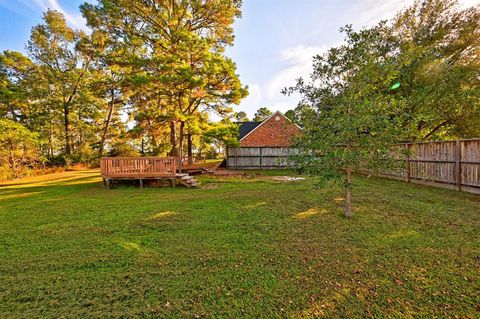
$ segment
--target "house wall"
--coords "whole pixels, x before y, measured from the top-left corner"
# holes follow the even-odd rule
[[[274,115],[264,123],[259,126],[246,136],[240,141],[240,147],[286,147],[290,146],[292,137],[301,133],[301,129],[290,121],[282,114],[279,113]]]

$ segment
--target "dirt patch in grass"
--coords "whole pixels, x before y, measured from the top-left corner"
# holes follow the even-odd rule
[[[307,179],[303,177],[287,176],[274,176],[269,178],[272,179],[270,180],[286,182],[301,181]]]

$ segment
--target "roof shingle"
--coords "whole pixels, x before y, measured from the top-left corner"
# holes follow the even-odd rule
[[[239,125],[239,134],[238,139],[240,140],[250,132],[256,128],[256,127],[262,123],[263,122],[256,122],[250,121],[248,122],[240,122],[236,123]]]

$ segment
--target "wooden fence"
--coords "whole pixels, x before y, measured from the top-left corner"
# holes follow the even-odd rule
[[[475,193],[480,193],[480,139],[473,139],[469,140],[445,141],[438,142],[408,143],[396,146],[405,150],[397,154],[410,154],[405,158],[400,159],[405,163],[400,168],[382,173],[381,176],[399,179],[409,182],[440,186]],[[293,166],[289,161],[289,157],[295,150],[294,148],[276,147],[242,147],[240,148],[228,148],[227,153],[227,167],[231,169],[263,169],[282,168]]]
[[[283,147],[241,147],[239,148],[231,148],[227,149],[227,167],[231,169],[266,169],[285,168],[291,166],[289,162],[289,157],[294,150],[293,148]]]
[[[480,139],[474,139],[470,140],[465,140],[434,142],[414,143],[401,144],[399,147],[404,147],[408,155],[402,168],[387,172],[382,173],[381,175],[387,177],[399,178],[409,182],[428,184],[435,186],[440,186],[476,193],[480,193]]]

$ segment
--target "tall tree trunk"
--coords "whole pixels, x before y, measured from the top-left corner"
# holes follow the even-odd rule
[[[179,161],[179,171],[181,174],[182,170],[182,165],[183,153],[183,149],[184,133],[185,122],[183,121],[182,120],[180,124],[179,141],[178,155]]]
[[[12,143],[10,143],[9,157],[9,161],[10,167],[13,173],[15,178],[17,177],[16,174],[16,168],[15,161],[14,152],[16,145],[15,145]]]
[[[99,151],[99,157],[103,156],[104,148],[106,140],[106,138],[110,124],[115,104],[115,98],[114,89],[111,89],[111,98],[108,116],[107,117],[100,144]],[[143,146],[143,138],[142,140],[142,148]],[[142,154],[143,152],[143,147],[142,149]]]
[[[12,105],[10,104],[8,104],[8,107],[14,121],[17,122],[18,122],[18,119],[14,109]]]
[[[187,149],[189,161],[189,164],[192,165],[193,163],[192,156],[193,158],[193,153],[192,146],[193,148],[192,141],[192,135],[189,133],[187,136]]]
[[[49,159],[50,161],[53,157],[53,141],[52,136],[53,134],[50,127],[49,130],[49,134],[48,141],[49,139],[48,153]]]
[[[70,155],[72,151],[71,140],[71,128],[69,118],[69,107],[67,103],[64,103],[64,117],[65,137],[65,154]]]
[[[176,134],[176,126],[175,121],[172,120],[170,123],[170,143],[171,145],[170,156],[175,157],[178,155],[178,151],[176,145],[177,145]]]
[[[351,199],[351,170],[347,168],[346,172],[345,183],[345,216],[349,218],[351,218],[353,215]]]
[[[85,139],[84,136],[84,132],[82,122],[82,116],[80,108],[78,111],[78,137],[76,142],[74,143],[72,143],[73,149],[74,152],[75,150],[76,149],[81,149],[84,144]]]

